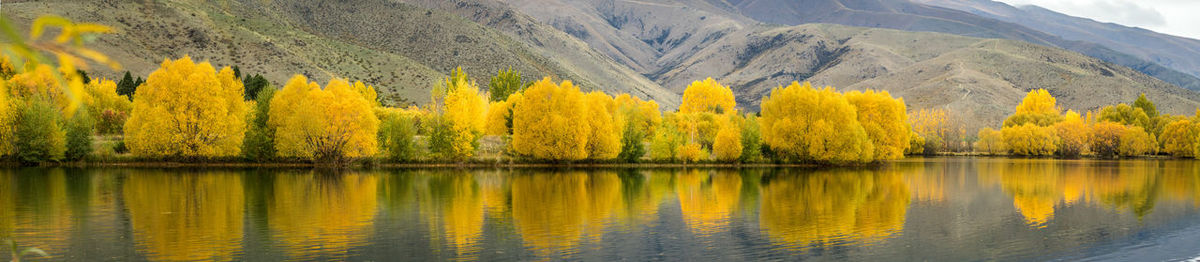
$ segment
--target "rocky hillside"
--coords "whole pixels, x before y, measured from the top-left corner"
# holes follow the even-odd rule
[[[660,77],[665,86],[679,86],[703,76],[713,76],[734,87],[740,105],[755,109],[760,98],[774,88],[795,81],[810,81],[817,85],[831,85],[844,90],[882,89],[904,98],[911,108],[948,108],[973,127],[998,123],[1011,113],[1025,92],[1039,88],[1048,89],[1065,109],[1090,110],[1105,105],[1131,101],[1143,92],[1171,114],[1191,114],[1200,104],[1200,95],[1127,68],[1069,51],[1012,40],[973,38],[937,33],[922,33],[821,24],[789,27],[761,27],[732,33],[701,50],[689,59]]]
[[[337,1],[185,1],[50,1],[6,3],[3,10],[23,29],[39,14],[56,14],[76,20],[107,24],[117,29],[119,33],[101,38],[95,46],[123,63],[128,70],[144,75],[156,68],[162,59],[190,55],[199,60],[209,60],[218,65],[240,65],[244,72],[262,73],[275,83],[282,83],[295,72],[323,81],[331,77],[345,77],[373,84],[391,104],[423,103],[429,99],[428,90],[454,67],[461,66],[483,86],[499,69],[514,68],[533,78],[548,76],[572,80],[584,88],[614,92],[626,92],[657,100],[670,108],[678,104],[678,96],[564,33],[514,12],[496,18],[493,24],[478,23],[450,10],[424,7],[418,2],[409,3],[379,0],[368,0],[347,4]],[[117,73],[100,70],[96,74],[112,77]]]

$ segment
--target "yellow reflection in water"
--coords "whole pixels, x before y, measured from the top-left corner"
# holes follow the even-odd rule
[[[480,241],[484,219],[484,208],[483,193],[473,174],[463,171],[448,171],[435,174],[426,174],[423,178],[428,180],[426,189],[421,200],[421,214],[429,221],[430,231],[434,235],[442,238],[453,248],[460,259],[477,259],[476,255],[479,248],[477,242]]]
[[[241,177],[236,174],[222,173],[187,174],[181,173],[146,172],[130,174],[124,182],[124,198],[137,247],[151,260],[211,260],[224,261],[233,260],[236,253],[240,251],[243,233],[244,197]]]
[[[324,173],[305,173],[303,174],[285,174],[277,175],[274,180],[273,196],[268,200],[268,222],[273,236],[291,259],[302,260],[311,260],[321,256],[327,259],[342,260],[346,259],[351,249],[364,245],[370,236],[374,217],[377,210],[377,176],[367,174],[351,173],[328,174]]]
[[[846,171],[819,171],[808,173],[796,173],[780,171],[763,181],[760,217],[760,226],[773,241],[790,246],[829,245],[844,241],[855,241],[865,243],[874,243],[902,230],[911,194],[899,172]]]
[[[983,185],[997,185],[1013,198],[1013,205],[1029,225],[1035,228],[1042,228],[1054,219],[1057,207],[1079,204],[1097,204],[1119,212],[1129,212],[1140,219],[1151,212],[1160,199],[1197,200],[1194,196],[1197,183],[1195,164],[1191,161],[1091,161],[1007,160],[980,163],[979,179]]]
[[[678,196],[683,219],[686,225],[697,235],[704,236],[726,230],[728,226],[731,215],[739,203],[742,183],[740,175],[734,174],[713,174],[717,171],[702,170],[691,170],[677,176],[676,183],[676,192]]]
[[[511,184],[512,217],[517,230],[525,244],[534,250],[536,254],[543,257],[555,255],[569,256],[578,250],[574,250],[586,241],[591,242],[598,241],[604,227],[605,220],[611,217],[614,209],[620,200],[621,182],[615,173],[602,171],[589,173],[581,172],[563,172],[528,174],[518,174],[510,176]]]

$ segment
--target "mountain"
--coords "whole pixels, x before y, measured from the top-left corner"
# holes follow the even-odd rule
[[[1104,23],[1089,19],[1066,15],[1036,6],[1030,5],[1015,7],[1004,3],[987,0],[913,0],[921,3],[964,11],[977,15],[1020,25],[1059,36],[1067,40],[1084,41],[1098,44],[1116,51],[1127,54],[1142,60],[1162,65],[1193,76],[1200,76],[1200,40],[1163,34],[1140,28],[1130,27],[1112,23]]]
[[[739,104],[751,111],[757,110],[759,99],[772,88],[795,81],[810,81],[817,85],[832,85],[844,90],[883,89],[905,98],[910,108],[949,108],[972,127],[998,123],[1010,113],[1026,91],[1046,87],[1068,109],[1087,110],[1108,104],[1131,101],[1143,91],[1168,111],[1179,114],[1191,114],[1200,99],[1195,93],[1123,66],[1055,47],[1058,37],[1017,25],[984,18],[952,9],[915,4],[891,6],[882,1],[750,1],[686,0],[653,1],[569,0],[507,0],[509,5],[577,37],[604,53],[631,66],[671,90],[679,93],[692,81],[710,76],[733,87]],[[786,25],[806,21],[788,20],[804,17],[818,21],[854,21],[870,26],[883,25],[931,31],[939,28],[960,33],[974,32],[975,38],[944,33],[914,32],[821,24]],[[933,15],[939,15],[977,23],[948,22]],[[839,9],[826,15],[811,10]],[[771,11],[779,20],[762,19]],[[866,18],[888,12],[872,22]],[[924,15],[904,15],[907,11]]]
[[[974,0],[733,0],[727,1],[711,0],[725,3],[743,15],[761,21],[789,25],[797,25],[807,23],[828,23],[855,26],[896,29],[910,31],[937,32],[976,37],[1012,39],[1071,50],[1131,68],[1184,88],[1200,91],[1200,74],[1183,73],[1195,71],[1186,63],[1176,62],[1165,66],[1152,57],[1132,55],[1118,50],[1138,49],[1105,44],[1097,38],[1090,39],[1065,37],[1060,30],[1042,31],[1034,28],[1051,27],[1058,22],[1050,19],[1038,20],[1019,16],[1006,19],[999,19],[929,3],[961,2]],[[1036,27],[1027,26],[1030,24],[1040,25]]]
[[[209,60],[216,65],[239,65],[245,73],[260,73],[279,85],[294,73],[304,74],[322,83],[335,76],[359,80],[375,85],[389,104],[423,103],[429,100],[429,89],[455,67],[461,66],[483,87],[499,69],[514,68],[533,79],[549,76],[572,80],[584,89],[628,93],[657,100],[669,109],[678,104],[679,96],[562,32],[515,12],[492,9],[501,13],[488,24],[482,24],[449,10],[425,8],[420,1],[404,2],[365,0],[349,4],[338,1],[115,1],[52,1],[6,3],[4,10],[18,28],[25,30],[36,16],[43,14],[54,14],[78,20],[114,26],[118,33],[102,37],[93,46],[123,63],[127,70],[144,75],[157,68],[162,59],[189,55],[198,60]],[[98,67],[95,74],[114,77],[118,74]]]
[[[1132,101],[1140,92],[1157,102],[1162,112],[1190,115],[1200,104],[1200,95],[1132,69],[1053,46],[1056,37],[1015,24],[988,20],[1003,27],[945,24],[928,28],[959,26],[973,30],[992,30],[976,37],[828,24],[791,25],[765,22],[752,10],[767,11],[763,4],[780,3],[777,11],[790,16],[814,14],[786,1],[682,0],[643,1],[623,0],[361,0],[352,2],[308,0],[294,1],[60,1],[8,3],[4,9],[18,27],[26,27],[39,14],[47,13],[114,26],[119,32],[100,38],[93,46],[123,62],[129,70],[145,75],[164,59],[188,55],[220,65],[240,65],[244,72],[263,74],[278,84],[298,72],[322,82],[330,76],[355,78],[376,85],[389,105],[427,102],[429,89],[454,67],[461,66],[483,85],[499,69],[512,67],[530,75],[572,80],[587,89],[611,93],[626,92],[659,101],[667,110],[677,107],[683,89],[692,81],[713,77],[733,88],[740,106],[754,112],[769,89],[795,81],[810,81],[817,85],[833,85],[843,90],[882,89],[904,98],[911,109],[948,108],[971,129],[997,123],[1011,112],[1025,91],[1046,87],[1066,109],[1086,110],[1109,104]],[[883,5],[893,11],[942,13],[987,20],[963,11],[924,5],[914,7]],[[842,0],[820,8],[844,8],[844,17],[864,17],[849,0]],[[913,18],[910,23],[887,23],[893,25],[923,26],[943,22]],[[117,73],[96,69],[95,74],[112,77]]]
[[[1061,107],[1081,112],[1131,100],[1143,92],[1171,114],[1189,114],[1200,105],[1200,95],[1130,69],[1070,51],[1013,40],[966,37],[939,33],[923,33],[822,24],[809,24],[800,26],[780,27],[767,26],[735,32],[704,48],[674,69],[662,75],[660,81],[666,86],[680,86],[704,76],[713,76],[733,87],[739,104],[747,108],[757,108],[760,98],[774,88],[795,81],[809,81],[816,85],[831,85],[843,90],[881,89],[903,98],[910,108],[945,108],[957,115],[971,128],[993,125],[1014,112],[1014,107],[1028,91],[1042,87],[1058,98]]]

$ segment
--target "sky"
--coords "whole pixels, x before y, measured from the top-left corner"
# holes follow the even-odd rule
[[[1017,6],[1030,4],[1035,5],[1069,15],[1088,18],[1099,21],[1116,23],[1124,25],[1144,28],[1164,33],[1196,39],[1200,39],[1200,0],[995,0]]]

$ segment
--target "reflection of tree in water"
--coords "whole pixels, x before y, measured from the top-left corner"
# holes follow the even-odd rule
[[[484,218],[484,212],[483,193],[473,174],[460,170],[421,175],[427,187],[420,188],[419,195],[421,215],[427,219],[431,234],[443,238],[455,251],[458,258],[467,259],[474,259],[480,249],[478,243],[482,237]]]
[[[605,220],[611,217],[621,202],[621,180],[615,173],[607,172],[564,172],[540,173],[532,174],[515,174],[510,176],[513,221],[524,243],[542,257],[559,256],[570,256],[584,241],[598,241],[602,232]]]
[[[911,194],[900,173],[885,170],[879,171],[828,170],[811,172],[780,170],[763,178],[760,225],[773,241],[792,246],[827,245],[843,241],[875,242],[886,238],[902,230]]]
[[[1099,204],[1116,210],[1130,212],[1140,219],[1152,212],[1162,192],[1163,163],[1156,161],[1123,161],[1117,162],[1087,161],[1012,160],[1004,162],[986,162],[980,164],[979,180],[986,184],[999,184],[1004,191],[1013,197],[1014,206],[1031,226],[1043,227],[1053,219],[1056,207],[1060,205],[1071,205],[1077,203]],[[1182,174],[1172,179],[1188,179],[1189,175]]]
[[[125,205],[128,211],[135,241],[141,251],[152,260],[209,260],[224,261],[233,260],[235,255],[240,252],[243,233],[244,197],[241,177],[234,173],[207,172],[202,174],[157,172],[133,172],[125,179],[123,188]]]
[[[290,174],[280,174],[273,176],[273,193],[266,203],[268,207],[268,223],[276,243],[283,248],[290,259],[303,260],[311,260],[323,256],[329,259],[346,259],[352,249],[364,245],[370,236],[374,217],[377,210],[377,200],[378,176],[355,173],[328,173],[324,171]]]
[[[741,176],[734,173],[692,169],[677,175],[675,186],[675,190],[679,200],[683,219],[694,234],[705,236],[722,231],[727,230],[731,215],[735,210],[739,203],[742,186]]]

